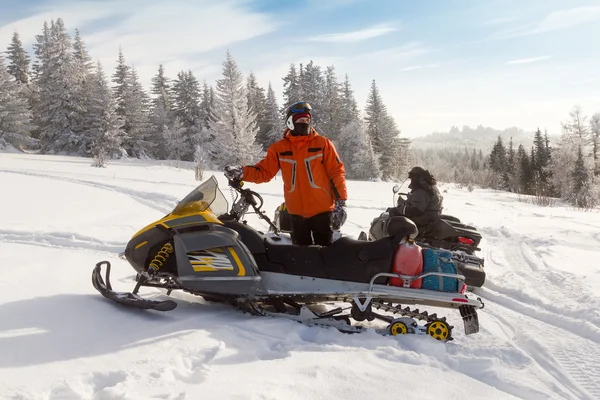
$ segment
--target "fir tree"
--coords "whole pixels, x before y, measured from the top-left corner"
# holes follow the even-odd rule
[[[387,110],[380,96],[375,80],[373,80],[370,91],[368,95],[365,110],[366,115],[365,120],[367,127],[367,131],[375,152],[378,156],[383,179],[391,179],[394,175],[394,164],[395,150],[393,144],[393,139],[400,133],[395,122],[392,117],[388,115]]]
[[[94,160],[92,165],[96,167],[104,167],[111,156],[119,153],[119,149],[121,141],[125,133],[121,128],[124,122],[117,114],[112,92],[100,62],[98,61],[95,73],[92,78],[92,84],[95,96],[90,99],[90,106],[88,110],[86,122],[87,128],[86,135],[90,140],[90,152]]]
[[[210,120],[211,110],[214,105],[214,90],[212,86],[209,86],[204,80],[203,86],[200,105],[200,117],[202,124],[203,128],[208,129]]]
[[[344,163],[346,171],[346,177],[350,179],[365,180],[377,179],[380,175],[377,159],[364,125],[361,121],[355,119],[344,126],[341,130],[339,138],[339,145],[337,148],[341,159]]]
[[[74,57],[72,53],[73,48],[71,39],[65,28],[63,21],[59,18],[56,22],[52,21],[49,29],[44,25],[43,35],[39,36],[36,51],[40,58],[36,68],[36,83],[39,89],[38,98],[35,104],[35,113],[39,119],[40,137],[42,144],[42,151],[48,153],[56,153],[60,152],[73,153],[78,152],[82,144],[82,136],[79,130],[77,117],[80,113],[74,101],[76,97],[75,66]]]
[[[331,140],[337,143],[337,139],[339,136],[342,125],[351,121],[352,120],[347,120],[341,119],[342,116],[340,112],[342,107],[341,96],[340,97],[341,87],[335,74],[335,66],[328,66],[325,71],[321,107],[321,122],[320,126],[324,134]]]
[[[194,159],[194,152],[202,126],[200,98],[201,96],[199,83],[191,71],[189,70],[179,72],[173,86],[174,100],[174,109],[175,115],[179,122],[180,128],[176,131],[184,136],[180,139],[187,151],[182,151],[182,160],[191,161]]]
[[[8,66],[7,65],[8,71],[14,78],[18,82],[24,84],[29,84],[29,75],[30,57],[24,48],[18,32],[14,31],[11,42],[7,50]]]
[[[357,103],[355,98],[353,89],[352,89],[348,75],[346,73],[344,81],[341,88],[341,92],[340,105],[339,110],[340,120],[346,123],[356,120],[360,119],[360,115]]]
[[[592,151],[594,163],[594,175],[599,177],[600,173],[600,112],[593,114],[590,120],[590,130],[592,138]]]
[[[285,115],[286,109],[292,104],[299,101],[304,101],[302,98],[301,83],[294,63],[291,63],[287,75],[283,78],[283,103],[281,111],[282,114]]]
[[[123,52],[121,48],[119,48],[118,56],[117,61],[117,65],[114,73],[112,76],[112,81],[115,85],[114,86],[114,96],[117,106],[117,113],[121,118],[125,118],[125,95],[129,81],[130,67],[126,65],[125,58]]]
[[[123,141],[122,146],[129,156],[140,158],[149,156],[153,150],[155,144],[150,141],[152,129],[150,121],[149,108],[150,98],[144,90],[140,82],[135,68],[131,68],[125,82],[124,87],[122,108],[124,122],[123,129],[126,134]]]
[[[244,83],[243,77],[229,51],[227,51],[226,59],[223,63],[222,78],[217,81],[215,97],[215,104],[209,124],[209,131],[215,139],[211,144],[211,155],[215,163],[220,167],[230,164],[249,164],[255,162],[261,151],[260,146],[255,144],[255,139],[258,132],[255,113],[248,109],[247,94],[247,87]]]
[[[584,157],[581,144],[578,148],[577,157],[572,174],[573,184],[573,193],[576,195],[580,193],[583,187],[587,184],[589,180],[589,176],[585,166]]]
[[[152,129],[151,140],[156,145],[154,149],[153,154],[159,158],[163,159],[167,157],[168,153],[165,138],[163,135],[165,128],[172,128],[174,124],[173,103],[169,79],[164,74],[164,69],[162,64],[160,64],[156,75],[151,80],[152,83],[151,92],[154,96],[151,102],[151,119]]]
[[[267,93],[266,105],[267,119],[267,124],[268,130],[266,134],[266,141],[263,146],[264,150],[277,141],[282,138],[282,133],[286,127],[282,124],[282,119],[280,114],[274,90],[273,90],[270,81],[269,83]]]
[[[247,86],[248,108],[257,115],[257,122],[259,130],[256,139],[257,143],[264,149],[266,149],[268,141],[267,135],[269,128],[267,119],[268,119],[267,113],[265,92],[263,88],[258,85],[255,75],[251,72],[247,79]]]
[[[311,114],[311,123],[317,130],[320,129],[321,123],[325,119],[324,108],[324,80],[321,67],[317,65],[311,60],[305,67],[300,78],[301,93],[302,97],[299,101],[305,101],[312,105],[313,110]]]
[[[26,99],[23,94],[22,85],[18,83],[13,78],[6,69],[3,57],[0,54],[0,149],[8,144],[18,148],[26,144],[31,144],[30,133],[32,128],[31,123],[32,116],[27,103]]]
[[[533,170],[530,161],[530,159],[523,145],[519,145],[516,157],[518,167],[519,189],[518,193],[531,194],[531,187],[533,180]]]
[[[86,121],[86,115],[89,111],[88,108],[94,100],[96,87],[92,60],[88,53],[78,30],[76,28],[73,44],[73,82],[74,86],[73,103],[75,111],[73,118],[74,130],[81,135],[80,143],[78,151],[80,155],[88,155],[90,151],[90,139],[83,133],[87,130]]]

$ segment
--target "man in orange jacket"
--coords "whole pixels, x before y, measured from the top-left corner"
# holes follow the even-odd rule
[[[281,169],[284,186],[284,196],[287,210],[290,214],[292,225],[291,237],[294,244],[303,245],[315,244],[325,246],[332,242],[333,230],[339,229],[344,223],[346,219],[345,203],[347,196],[345,177],[345,168],[332,142],[320,134],[310,125],[312,107],[307,102],[299,102],[289,106],[286,117],[286,128],[281,139],[270,146],[264,159],[252,166],[229,165],[225,167],[225,176],[231,180],[242,180],[254,183],[269,182]]]

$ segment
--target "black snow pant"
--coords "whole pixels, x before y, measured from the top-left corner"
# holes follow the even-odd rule
[[[331,212],[325,212],[306,219],[302,216],[290,214],[291,222],[291,237],[294,244],[307,246],[312,244],[324,246],[331,244],[333,232],[330,226],[330,220]]]

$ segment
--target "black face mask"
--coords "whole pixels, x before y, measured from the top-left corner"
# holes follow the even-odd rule
[[[310,127],[310,124],[306,123],[301,123],[295,122],[294,125],[294,130],[292,131],[292,135],[295,136],[304,136],[308,135]]]

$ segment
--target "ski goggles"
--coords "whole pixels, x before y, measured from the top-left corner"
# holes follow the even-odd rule
[[[292,104],[290,107],[291,112],[294,113],[309,113],[313,110],[309,103],[305,102],[299,102]]]

